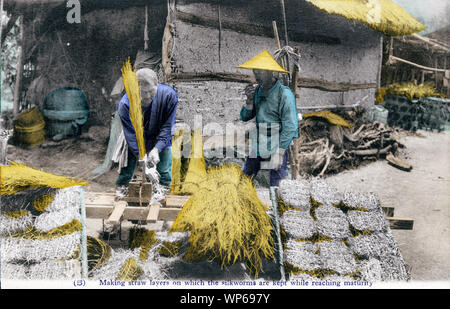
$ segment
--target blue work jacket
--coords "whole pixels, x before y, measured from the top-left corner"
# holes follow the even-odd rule
[[[173,134],[175,130],[176,112],[178,101],[178,97],[176,91],[170,86],[163,84],[158,84],[156,93],[150,105],[142,109],[143,115],[143,126],[146,151],[148,153],[155,147],[161,151],[171,146]],[[130,150],[139,158],[139,154],[135,131],[130,118],[130,102],[126,93],[121,99],[118,105],[118,113],[120,117],[126,141]]]
[[[299,137],[298,130],[298,112],[294,95],[290,89],[277,80],[266,96],[263,96],[261,87],[257,88],[254,95],[253,106],[253,110],[248,110],[243,106],[240,113],[240,119],[245,122],[250,120],[256,117],[256,131],[250,132],[250,137],[252,140],[252,149],[258,156],[267,157],[275,153],[278,148],[287,149],[293,140]]]

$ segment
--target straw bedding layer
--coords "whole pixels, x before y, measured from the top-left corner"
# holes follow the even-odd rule
[[[282,205],[282,209],[290,209],[282,214],[280,222],[281,228],[285,233],[284,246],[284,262],[285,268],[291,280],[311,277],[322,280],[333,278],[341,278],[341,280],[409,280],[410,274],[389,228],[389,224],[382,211],[379,200],[373,193],[363,194],[357,194],[349,192],[341,193],[331,187],[321,178],[310,179],[310,200],[309,210],[293,211],[290,205]],[[288,204],[281,198],[296,196],[296,188],[304,195],[305,179],[296,184],[292,180],[287,181],[283,180],[280,184],[279,204]]]

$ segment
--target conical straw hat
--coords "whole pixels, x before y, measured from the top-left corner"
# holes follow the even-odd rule
[[[267,50],[264,50],[264,51],[255,57],[251,59],[245,63],[237,67],[237,68],[248,69],[265,70],[283,73],[290,73],[276,62],[276,61],[270,54]]]

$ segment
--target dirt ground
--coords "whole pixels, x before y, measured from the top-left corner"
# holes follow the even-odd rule
[[[414,230],[392,230],[404,259],[410,268],[412,280],[445,281],[446,287],[450,286],[450,242],[449,197],[450,179],[449,157],[450,131],[440,132],[419,131],[418,134],[404,136],[401,140],[406,146],[402,151],[402,157],[414,167],[410,172],[400,170],[388,164],[384,159],[350,171],[327,177],[327,182],[342,191],[363,192],[374,192],[380,199],[382,206],[395,207],[395,216],[414,219]],[[83,179],[89,182],[88,191],[114,191],[114,183],[118,175],[117,167],[95,180],[91,179],[91,171],[102,163],[106,152],[108,131],[104,128],[93,128],[76,138],[69,138],[59,142],[46,141],[40,145],[25,149],[11,145],[8,146],[7,159],[24,163],[34,168],[61,175]],[[88,234],[97,233],[100,225],[90,226],[88,221]]]

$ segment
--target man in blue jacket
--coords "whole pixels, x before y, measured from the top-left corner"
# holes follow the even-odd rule
[[[169,192],[170,187],[172,180],[171,170],[172,166],[172,157],[171,146],[172,140],[175,130],[175,120],[178,98],[176,91],[170,86],[163,84],[158,84],[158,79],[156,74],[152,69],[144,68],[136,72],[139,82],[143,119],[144,138],[147,153],[146,158],[147,162],[157,166],[157,170],[160,175],[160,185],[162,185],[165,193]],[[122,196],[126,195],[127,189],[133,175],[138,160],[139,154],[135,131],[129,116],[130,106],[128,97],[126,93],[121,99],[118,105],[118,113],[121,120],[125,138],[128,146],[128,157],[127,166],[121,168],[119,176],[116,182],[116,196]]]
[[[256,177],[264,162],[270,170],[270,186],[279,186],[280,181],[287,176],[288,170],[288,148],[295,138],[298,138],[298,112],[294,95],[291,90],[277,79],[278,73],[288,73],[285,69],[278,64],[266,50],[246,63],[237,68],[252,69],[258,85],[252,97],[250,91],[246,89],[246,93],[248,98],[246,103],[242,108],[240,114],[240,119],[245,122],[250,120],[256,117],[256,130],[251,132],[252,146],[252,150],[243,167],[243,171],[247,176]]]

